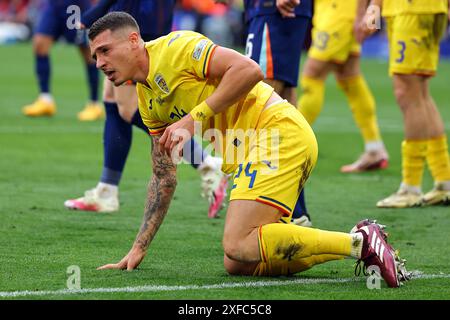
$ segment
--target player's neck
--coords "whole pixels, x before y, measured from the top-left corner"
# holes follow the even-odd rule
[[[149,71],[150,64],[149,57],[147,50],[144,45],[141,52],[138,56],[137,67],[137,68],[134,79],[133,80],[137,82],[144,83],[146,83],[146,81]]]

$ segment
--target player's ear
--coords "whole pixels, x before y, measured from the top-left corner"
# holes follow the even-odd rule
[[[139,33],[135,31],[134,31],[129,34],[128,38],[131,44],[136,45],[139,43],[140,37]]]

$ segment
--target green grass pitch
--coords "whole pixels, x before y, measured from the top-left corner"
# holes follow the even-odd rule
[[[179,184],[170,211],[139,270],[133,272],[111,271],[96,271],[97,266],[120,260],[128,251],[140,226],[147,183],[151,173],[149,158],[149,138],[135,128],[133,144],[120,187],[121,211],[113,214],[100,214],[68,211],[62,206],[65,199],[81,195],[84,190],[94,187],[99,177],[102,164],[102,134],[103,122],[83,123],[76,120],[76,114],[83,106],[87,96],[84,69],[76,49],[58,44],[52,52],[53,70],[52,86],[59,112],[52,118],[29,119],[21,115],[21,107],[35,99],[37,92],[33,71],[33,58],[30,44],[0,47],[0,218],[0,299],[313,299],[450,299],[450,293],[450,211],[448,207],[434,207],[397,210],[382,210],[375,207],[376,201],[395,191],[400,182],[400,146],[403,135],[402,118],[394,99],[385,61],[364,60],[362,68],[377,101],[379,121],[383,137],[390,154],[390,167],[382,172],[347,175],[339,173],[340,166],[353,161],[362,150],[363,144],[343,95],[336,87],[334,78],[328,79],[324,109],[314,127],[319,145],[319,161],[306,187],[308,205],[315,227],[346,232],[360,219],[370,217],[388,225],[390,241],[408,261],[407,268],[423,272],[424,278],[414,279],[399,289],[389,289],[383,284],[381,290],[368,290],[364,278],[354,278],[352,259],[317,266],[302,274],[276,279],[227,276],[222,265],[223,254],[221,244],[225,213],[213,220],[207,218],[207,204],[200,196],[200,183],[198,174],[187,165],[179,167]],[[438,76],[431,81],[431,90],[446,123],[447,133],[450,127],[449,88],[450,62],[441,61]],[[69,294],[64,291],[68,277],[67,268],[72,265],[80,266],[82,292]],[[424,178],[424,192],[433,186],[427,171]],[[119,288],[111,293],[97,288]],[[41,295],[35,291],[47,291]]]

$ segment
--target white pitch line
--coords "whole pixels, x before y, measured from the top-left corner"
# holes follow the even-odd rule
[[[327,284],[353,282],[361,282],[366,278],[343,278],[331,279],[325,278],[305,279],[283,280],[257,281],[248,282],[226,283],[206,285],[191,285],[177,286],[155,285],[130,287],[112,288],[94,288],[75,290],[64,289],[49,291],[22,291],[0,292],[0,298],[8,298],[34,296],[63,295],[83,294],[94,293],[133,293],[156,292],[178,291],[197,290],[227,289],[234,288],[255,288],[281,286],[296,285],[323,284]],[[424,274],[413,277],[416,279],[435,279],[450,278],[450,274],[442,274],[422,275]]]

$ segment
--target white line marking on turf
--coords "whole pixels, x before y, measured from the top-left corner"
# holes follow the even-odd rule
[[[353,282],[361,282],[365,280],[365,278],[340,278],[334,279],[320,278],[285,280],[256,281],[248,282],[226,283],[207,285],[191,285],[177,286],[155,285],[130,287],[112,288],[93,288],[77,290],[71,290],[65,289],[49,291],[22,291],[0,292],[0,298],[7,298],[33,296],[64,295],[98,293],[133,293],[156,292],[175,291],[198,290],[226,289],[235,288],[255,288],[294,285],[325,284]],[[436,274],[426,275],[422,274],[414,277],[414,279],[435,279],[450,278],[450,274]]]

